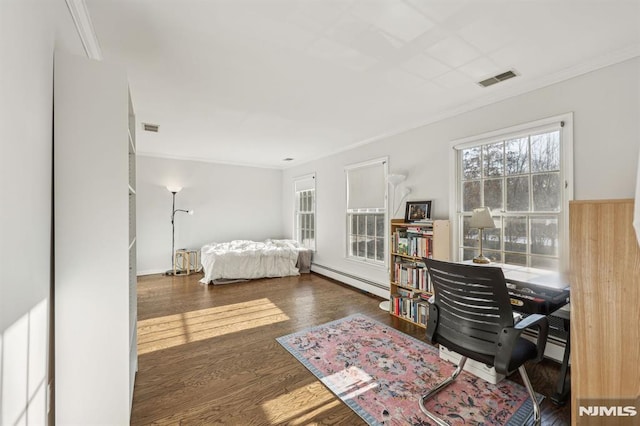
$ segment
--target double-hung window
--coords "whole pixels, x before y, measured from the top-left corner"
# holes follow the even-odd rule
[[[295,208],[295,219],[294,230],[296,240],[304,247],[312,250],[316,250],[315,229],[315,216],[316,196],[315,174],[311,174],[294,179],[294,186]]]
[[[567,268],[568,220],[568,202],[572,195],[570,181],[572,177],[572,114],[560,116],[453,143],[456,155],[457,215],[457,245],[459,258],[466,260],[477,256],[479,231],[469,226],[471,215],[475,207],[486,206],[490,208],[496,227],[483,231],[483,254],[497,262],[554,270]]]
[[[379,265],[385,265],[386,205],[387,187],[386,183],[387,167],[387,159],[383,158],[349,166],[345,169],[347,190],[347,258]]]

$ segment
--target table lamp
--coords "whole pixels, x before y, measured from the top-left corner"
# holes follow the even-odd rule
[[[475,228],[479,229],[479,249],[480,247],[479,255],[472,259],[474,263],[485,264],[491,263],[491,260],[483,255],[483,229],[488,228],[495,228],[495,224],[491,216],[491,210],[487,207],[481,207],[473,210],[473,213],[469,225],[470,228]]]

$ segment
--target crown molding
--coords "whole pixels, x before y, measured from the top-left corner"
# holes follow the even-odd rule
[[[219,160],[206,157],[198,157],[182,156],[162,153],[147,151],[138,151],[136,153],[136,157],[145,157],[162,159],[184,161],[188,161],[224,165],[229,166],[242,167],[257,168],[261,169],[284,170],[286,167],[273,165],[244,162],[238,162]]]
[[[84,0],[66,0],[67,5],[85,52],[89,58],[97,60],[102,60],[102,53],[86,4]]]
[[[436,114],[432,114],[429,118],[405,125],[375,136],[366,138],[312,158],[306,159],[283,168],[285,169],[292,168],[328,157],[366,145],[406,133],[428,125],[467,113],[471,111],[550,86],[567,81],[585,74],[640,57],[640,45],[634,44],[582,63],[547,76],[537,78],[526,84],[520,85],[515,85],[510,88],[467,102],[463,105],[453,107]]]

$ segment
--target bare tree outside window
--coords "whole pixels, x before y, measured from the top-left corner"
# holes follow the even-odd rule
[[[384,260],[384,240],[385,236],[384,213],[363,213],[361,214],[352,214],[350,219],[349,240],[349,256],[363,258],[383,262]]]
[[[559,263],[559,215],[562,209],[561,154],[560,130],[531,134],[470,147],[459,151],[460,217],[460,235],[459,248],[464,260],[475,257],[479,234],[477,229],[469,228],[469,218],[474,208],[487,205],[491,210],[497,228],[485,230],[483,237],[483,253],[495,261],[555,270]]]

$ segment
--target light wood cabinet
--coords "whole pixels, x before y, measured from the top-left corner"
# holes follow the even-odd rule
[[[423,262],[424,257],[442,260],[450,260],[450,228],[448,220],[435,220],[431,223],[407,223],[399,219],[392,219],[390,226],[390,314],[421,326],[425,327],[428,309],[426,300],[431,296],[432,291],[427,270]]]
[[[579,415],[578,407],[593,404],[618,405],[616,398],[637,398],[640,393],[640,251],[632,223],[634,207],[633,200],[599,200],[595,201],[574,201],[570,203],[571,332],[571,376],[572,424],[579,424],[586,418]],[[589,417],[589,424],[611,424],[611,418],[603,417],[598,418]]]

